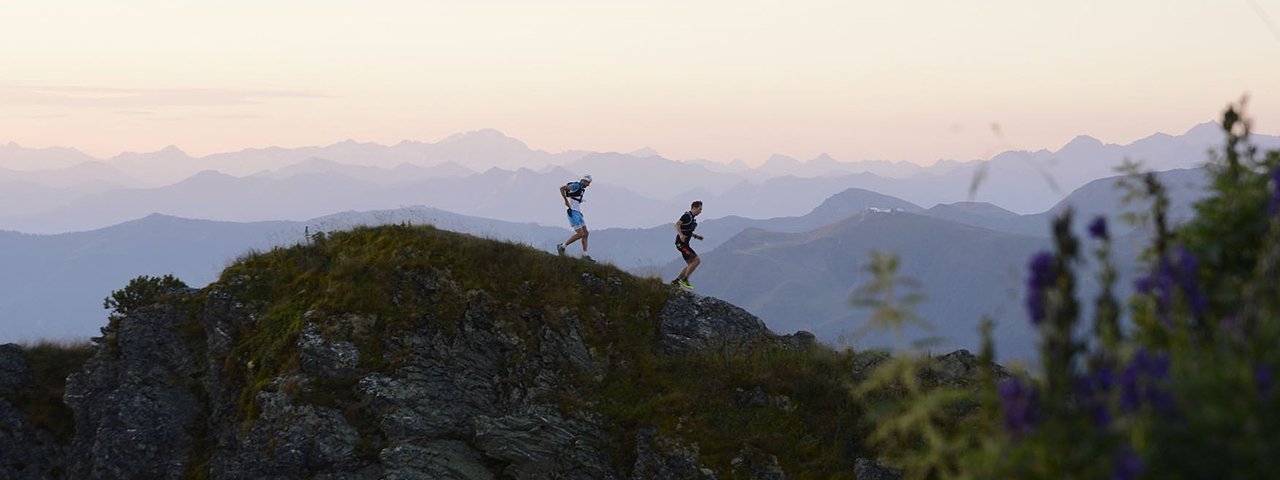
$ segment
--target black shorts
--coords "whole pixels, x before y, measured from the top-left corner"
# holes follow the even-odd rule
[[[676,248],[681,254],[684,260],[688,263],[699,255],[692,249],[687,241],[682,241],[678,236],[675,241]]]

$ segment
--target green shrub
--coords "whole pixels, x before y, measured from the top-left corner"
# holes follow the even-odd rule
[[[141,276],[132,279],[122,290],[114,290],[103,301],[104,308],[112,311],[112,316],[125,316],[147,305],[173,300],[189,288],[185,283],[170,274],[161,277]]]

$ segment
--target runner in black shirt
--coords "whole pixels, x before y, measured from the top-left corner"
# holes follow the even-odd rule
[[[688,289],[693,289],[692,285],[688,281],[689,277],[697,268],[700,264],[700,259],[695,251],[690,246],[688,242],[692,239],[703,240],[702,236],[694,233],[697,226],[696,217],[702,210],[702,201],[694,201],[691,205],[691,209],[683,214],[674,225],[677,233],[675,240],[676,247],[686,262],[686,266],[682,270],[678,277],[670,283]]]

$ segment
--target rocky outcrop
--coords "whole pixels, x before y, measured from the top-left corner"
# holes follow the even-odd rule
[[[860,358],[846,375],[843,356],[805,351],[820,348],[809,332],[776,336],[757,318],[730,303],[677,290],[600,266],[558,260],[508,245],[486,244],[407,226],[383,231],[367,230],[252,257],[228,269],[215,285],[190,291],[177,282],[131,282],[130,291],[112,292],[118,307],[82,369],[68,378],[63,399],[74,415],[75,435],[63,448],[27,421],[5,396],[29,382],[30,370],[12,348],[0,347],[0,478],[419,479],[787,479],[782,465],[803,464],[763,448],[789,448],[775,433],[801,431],[839,459],[823,466],[827,472],[852,467],[840,454],[858,449],[853,426],[839,434],[825,431],[832,408],[814,411],[814,404],[838,406],[848,423],[858,408],[847,394],[848,374],[856,379],[884,358]],[[963,382],[976,371],[971,355],[941,356],[928,374],[945,384]],[[520,266],[503,272],[504,262],[473,268],[493,258]]]
[[[599,322],[605,318],[579,319],[565,311],[561,322],[513,322],[506,307],[481,290],[465,292],[465,308],[455,324],[428,321],[396,335],[368,335],[383,326],[376,316],[307,311],[299,318],[303,325],[291,341],[297,367],[276,377],[260,378],[261,365],[244,353],[245,332],[253,332],[262,320],[261,308],[236,297],[231,286],[204,290],[198,311],[177,302],[138,309],[118,318],[95,343],[94,357],[69,382],[65,399],[75,412],[77,430],[68,478],[182,478],[201,471],[211,478],[388,478],[533,479],[716,478],[713,472],[698,464],[697,448],[670,437],[642,436],[631,454],[637,461],[620,471],[616,461],[619,450],[607,424],[589,408],[557,409],[557,398],[574,398],[581,378],[598,378],[608,366],[583,340],[584,321]],[[716,299],[677,293],[661,308],[657,351],[681,355],[709,349],[744,347],[771,340],[787,348],[813,348],[812,335],[775,336],[747,312]],[[741,478],[783,478],[776,459],[759,452],[740,462]],[[427,290],[456,287],[442,272],[419,273],[411,282]],[[618,279],[584,275],[583,288],[611,290],[620,287]],[[383,344],[365,351],[354,338],[382,338]],[[244,385],[260,385],[252,397],[244,397]],[[371,351],[385,368],[369,369]],[[764,402],[785,409],[785,399],[769,398]],[[539,312],[522,312],[528,321]]]
[[[787,476],[779,464],[776,456],[751,447],[744,447],[731,462],[734,470],[735,478],[746,478],[756,480],[786,480]]]
[[[698,448],[696,444],[685,444],[677,440],[659,436],[655,429],[644,429],[639,432],[636,439],[637,449],[636,459],[632,474],[632,479],[677,480],[715,480],[717,477],[713,471],[700,465]]]
[[[197,357],[177,332],[177,327],[187,320],[185,312],[175,305],[157,304],[118,320],[104,330],[104,335],[95,342],[95,352],[82,371],[68,377],[64,400],[74,412],[76,434],[72,446],[69,478],[181,478],[188,473],[197,439],[191,434],[205,409],[198,395],[201,369]]]
[[[717,299],[683,292],[674,296],[662,309],[659,319],[659,349],[670,354],[685,354],[698,351],[709,351],[725,348],[733,350],[740,349],[772,337],[762,321],[739,307]]]
[[[975,388],[982,375],[983,366],[980,358],[964,348],[939,356],[927,358],[918,374],[920,379],[930,386],[941,386],[959,388]],[[870,350],[857,353],[853,359],[852,376],[860,381],[867,379],[876,368],[893,358],[889,352],[881,350]],[[1009,371],[999,364],[991,364],[996,381],[1011,377]]]
[[[0,479],[40,479],[57,477],[64,468],[65,452],[51,433],[33,426],[23,411],[6,399],[11,398],[21,389],[28,387],[31,380],[31,371],[22,353],[22,349],[14,344],[0,345]]]
[[[18,345],[12,344],[0,345],[0,397],[7,397],[29,382],[31,374],[30,369],[22,354],[22,350]]]
[[[885,466],[866,458],[858,458],[855,463],[854,476],[860,480],[902,480],[902,474],[900,471]]]
[[[921,374],[925,378],[929,380],[935,385],[962,388],[973,388],[981,377],[983,367],[979,358],[967,350],[961,349],[944,355],[931,358],[927,366]],[[996,381],[1011,377],[1009,373],[1003,366],[998,364],[992,364]]]

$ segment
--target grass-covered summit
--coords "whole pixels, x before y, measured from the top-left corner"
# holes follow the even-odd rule
[[[316,235],[301,245],[247,254],[227,267],[217,282],[196,291],[175,278],[138,278],[106,300],[114,312],[83,371],[69,377],[66,399],[74,414],[75,434],[69,447],[68,477],[233,478],[508,478],[853,478],[857,458],[873,456],[861,441],[871,427],[861,415],[870,405],[854,388],[870,365],[882,359],[816,346],[809,334],[776,336],[754,317],[729,303],[681,292],[655,279],[637,278],[615,268],[552,255],[531,248],[418,226],[396,225]],[[949,356],[954,368],[936,374],[964,384],[975,376],[971,357]]]

